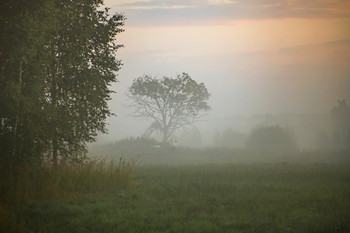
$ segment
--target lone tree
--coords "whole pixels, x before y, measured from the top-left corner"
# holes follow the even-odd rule
[[[133,102],[132,106],[135,108],[135,117],[140,117],[153,120],[153,122],[148,130],[149,134],[155,131],[162,132],[162,143],[168,143],[170,138],[173,136],[176,130],[184,126],[189,125],[196,121],[200,118],[204,116],[206,112],[210,110],[210,108],[207,102],[210,96],[208,91],[203,83],[198,83],[194,80],[186,73],[183,73],[175,78],[168,77],[164,77],[161,79],[145,75],[134,80],[129,90],[128,96]]]

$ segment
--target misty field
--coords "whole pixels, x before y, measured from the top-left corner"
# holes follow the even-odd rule
[[[133,188],[123,190],[117,190],[94,194],[82,195],[61,199],[53,199],[41,201],[35,204],[27,206],[20,211],[21,220],[34,232],[153,232],[290,232],[350,232],[350,165],[312,164],[261,164],[231,165],[146,166],[137,167],[134,176]]]

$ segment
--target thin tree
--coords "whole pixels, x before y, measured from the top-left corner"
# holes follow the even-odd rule
[[[57,26],[58,34],[53,36],[48,44],[47,51],[50,55],[51,61],[46,78],[46,88],[48,95],[45,104],[50,118],[47,119],[48,133],[50,139],[53,163],[56,164],[59,158],[79,160],[84,158],[86,152],[85,143],[94,141],[98,131],[105,132],[105,119],[111,114],[106,101],[110,99],[111,91],[108,86],[117,79],[115,73],[120,69],[121,61],[116,59],[116,51],[122,46],[115,43],[115,36],[122,31],[121,27],[124,23],[124,16],[119,14],[110,16],[107,8],[103,10],[98,10],[101,1],[95,0],[76,0],[74,1],[56,1],[57,15]]]
[[[194,80],[186,73],[183,73],[175,78],[168,77],[164,77],[161,79],[145,75],[134,80],[128,92],[128,96],[132,101],[132,106],[135,111],[133,116],[154,120],[149,129],[150,132],[155,131],[162,132],[162,143],[168,143],[178,129],[191,124],[203,117],[210,108],[207,102],[210,96],[209,92],[203,83],[198,83]]]

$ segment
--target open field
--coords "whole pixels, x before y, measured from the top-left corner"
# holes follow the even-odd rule
[[[350,164],[264,164],[221,165],[147,166],[136,168],[133,188],[122,191],[118,190],[95,194],[83,195],[61,199],[54,199],[42,201],[26,207],[21,210],[21,218],[33,232],[153,232],[294,232],[320,233],[343,232],[350,232]]]
[[[225,164],[269,163],[299,163],[306,164],[325,163],[329,164],[350,163],[350,150],[298,150],[292,151],[288,150],[284,151],[276,150],[258,150],[243,148],[213,147],[194,148],[165,145],[160,146],[157,141],[145,138],[129,138],[111,143],[92,146],[89,149],[89,153],[94,156],[99,156],[108,157],[114,159],[118,159],[122,157],[127,159],[136,160],[143,165],[181,165],[194,164],[198,165],[215,164]]]

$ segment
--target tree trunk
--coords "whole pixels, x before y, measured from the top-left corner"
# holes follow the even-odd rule
[[[53,166],[56,167],[58,162],[58,147],[57,134],[56,119],[57,117],[55,112],[51,119],[52,121],[52,154]],[[56,84],[54,80],[53,80],[52,85],[51,96],[52,94],[52,106],[55,108],[57,104],[56,89]],[[55,78],[55,75],[53,75],[53,79]]]
[[[54,134],[52,141],[52,151],[53,163],[53,167],[57,167],[58,159],[57,157],[58,153],[57,139],[56,132],[56,128]]]
[[[164,144],[168,143],[168,130],[169,129],[165,128],[163,130],[163,136],[162,143]]]
[[[17,104],[16,105],[16,113],[14,127],[14,134],[13,143],[12,160],[15,166],[18,162],[17,153],[17,132],[19,117],[18,108],[19,110],[19,102],[20,101],[16,100]],[[20,90],[19,90],[21,93],[22,79],[22,61],[20,61],[19,66],[19,86]]]
[[[54,60],[51,71],[52,72],[51,77],[52,77],[51,84],[51,103],[54,110],[51,114],[52,114],[51,119],[51,127],[52,152],[52,157],[53,167],[56,167],[58,162],[58,149],[57,130],[57,114],[56,110],[57,104],[57,93],[56,76],[57,70],[55,61],[55,57],[54,56]],[[55,52],[54,47],[52,50],[52,55],[55,56]]]

